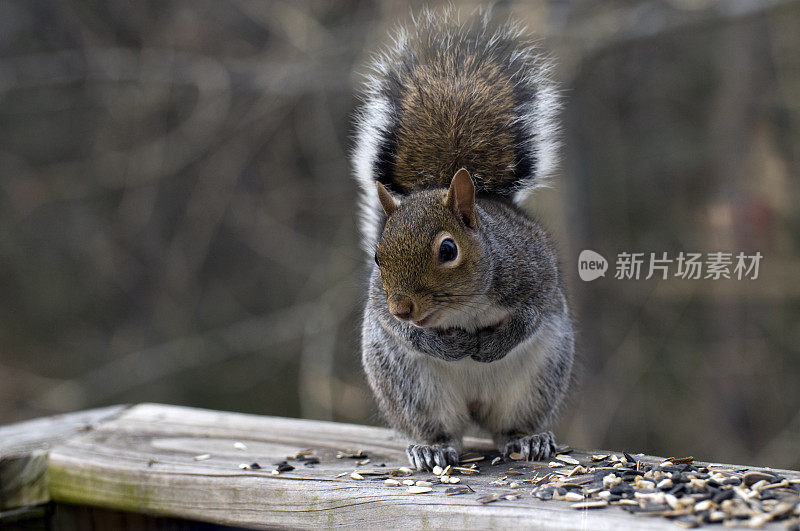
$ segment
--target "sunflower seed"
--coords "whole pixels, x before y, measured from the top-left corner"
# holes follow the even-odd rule
[[[517,461],[520,460],[524,459],[524,457],[521,453],[515,452],[513,452],[508,455],[509,459]]]
[[[384,480],[384,485],[392,487],[400,486],[401,485],[400,481],[390,478],[388,478]]]
[[[608,502],[601,500],[596,500],[592,501],[588,501],[571,504],[571,508],[576,509],[592,509],[603,508],[608,506]]]
[[[491,503],[499,500],[500,499],[498,494],[494,493],[480,497],[476,500],[480,503],[485,504]]]
[[[456,495],[465,494],[470,492],[470,489],[464,486],[460,486],[462,487],[450,487],[445,490],[445,495],[449,496]]]
[[[774,475],[756,471],[745,473],[742,479],[745,484],[749,487],[761,481],[765,481],[768,483],[772,483],[777,479]]]
[[[244,451],[247,450],[247,446],[244,443],[236,441],[233,445],[236,449]]]
[[[428,486],[409,486],[408,488],[408,492],[412,494],[419,494],[431,492],[433,490],[432,487]]]
[[[362,480],[365,478],[359,473],[354,471],[350,474],[350,478],[356,480]]]
[[[564,463],[574,465],[578,465],[581,463],[576,459],[567,455],[556,455],[555,459]]]
[[[201,455],[197,455],[192,458],[196,461],[202,461],[207,460],[211,458],[211,454],[199,454]]]
[[[674,485],[673,481],[670,478],[666,478],[657,483],[657,487],[660,489],[669,489],[673,487]]]
[[[355,452],[338,451],[336,457],[338,459],[348,458],[357,459],[364,459],[368,457],[362,450],[359,450]]]
[[[432,472],[433,474],[437,476],[441,476],[443,473],[443,469],[441,466],[437,465],[433,467]]]

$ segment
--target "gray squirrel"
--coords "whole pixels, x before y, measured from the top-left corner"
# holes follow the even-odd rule
[[[523,207],[524,200],[545,179],[557,163],[559,97],[551,75],[552,64],[538,49],[523,39],[523,32],[513,23],[495,24],[490,14],[478,14],[461,23],[454,11],[423,11],[408,28],[400,29],[392,46],[376,57],[366,81],[362,105],[356,117],[356,136],[353,157],[356,178],[360,185],[363,243],[373,258],[362,331],[362,363],[380,409],[392,427],[414,439],[406,451],[412,466],[422,469],[458,464],[463,434],[473,424],[489,432],[503,454],[518,453],[528,460],[546,459],[555,453],[555,439],[548,429],[566,393],[571,377],[574,347],[572,322],[553,245],[546,232]]]

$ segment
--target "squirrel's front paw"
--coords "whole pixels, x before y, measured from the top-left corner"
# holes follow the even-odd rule
[[[412,444],[407,447],[407,455],[412,466],[419,470],[432,470],[434,466],[446,467],[448,465],[458,465],[459,459],[457,450],[453,446],[445,445],[422,445]]]
[[[548,459],[556,453],[554,434],[550,431],[546,431],[542,433],[516,438],[506,443],[503,454],[507,457],[512,453],[519,453],[527,460],[544,460]]]

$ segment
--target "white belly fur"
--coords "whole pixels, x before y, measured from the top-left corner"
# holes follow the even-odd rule
[[[460,437],[472,424],[469,407],[470,403],[478,400],[485,422],[480,427],[494,433],[514,428],[518,409],[522,403],[530,404],[530,396],[539,381],[539,374],[546,361],[555,354],[561,338],[558,333],[565,316],[555,316],[542,324],[537,333],[519,345],[501,360],[483,364],[468,358],[450,362],[415,352],[409,352],[418,360],[422,380],[417,388],[429,392],[426,402],[436,406],[431,413],[437,416],[449,433]]]

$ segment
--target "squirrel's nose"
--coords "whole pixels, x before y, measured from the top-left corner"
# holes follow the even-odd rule
[[[397,319],[408,320],[414,312],[414,303],[412,299],[405,295],[395,294],[388,299],[389,310]]]

